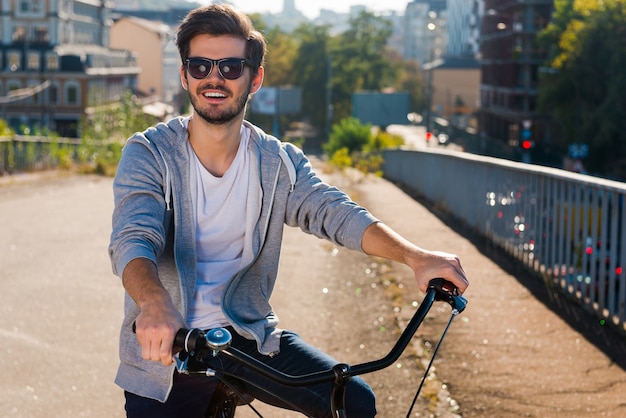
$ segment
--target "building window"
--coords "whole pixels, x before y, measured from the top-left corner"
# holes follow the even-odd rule
[[[28,16],[31,17],[43,17],[45,12],[43,9],[41,0],[19,0],[16,12],[16,15],[20,17]]]
[[[22,87],[21,84],[17,81],[9,81],[7,85],[7,93],[10,93],[16,90],[22,89],[20,88]]]
[[[26,39],[27,32],[25,26],[17,26],[13,28],[12,41],[15,42],[24,42]]]
[[[39,91],[37,91],[37,87],[39,86],[39,82],[35,81],[32,81],[28,83],[29,94],[31,95],[27,98],[27,103],[32,104],[40,104],[42,99],[42,93]]]
[[[48,103],[51,104],[58,104],[58,86],[54,83],[49,86],[48,91]]]
[[[78,85],[74,84],[70,84],[66,86],[66,104],[71,105],[78,105],[79,103],[79,89]]]
[[[28,55],[28,70],[31,70],[36,71],[40,69],[40,56],[38,52],[30,52]]]
[[[39,43],[48,43],[50,40],[49,32],[48,27],[44,26],[40,26],[35,28],[33,41]]]
[[[15,51],[12,51],[8,53],[8,69],[13,72],[19,70],[20,68],[20,62],[21,56],[19,52]]]
[[[46,58],[46,66],[48,71],[57,71],[59,68],[59,59],[58,55],[54,54],[48,54]]]

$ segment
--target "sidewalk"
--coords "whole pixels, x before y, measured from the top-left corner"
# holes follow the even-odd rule
[[[123,395],[112,382],[117,364],[117,335],[122,313],[123,292],[119,280],[112,275],[106,253],[112,207],[111,179],[89,176],[39,179],[0,187],[0,217],[4,222],[0,238],[0,364],[4,377],[0,383],[0,412],[7,417],[39,417],[60,416],[123,417]],[[460,406],[456,413],[466,417],[626,417],[626,343],[608,329],[546,289],[540,281],[512,265],[496,251],[484,253],[487,247],[478,240],[466,239],[401,190],[381,178],[354,178],[346,187],[349,193],[386,223],[422,247],[458,253],[472,283],[466,294],[469,301],[466,311],[453,323],[436,363],[436,377],[446,383],[449,396]],[[293,327],[309,335],[313,342],[341,356],[372,352],[370,333],[352,331],[347,339],[343,318],[354,317],[369,329],[386,320],[381,313],[389,309],[388,302],[374,297],[366,300],[363,295],[381,293],[349,278],[334,279],[341,264],[348,270],[362,269],[362,260],[311,236],[287,228],[279,280],[273,300],[285,327]],[[365,304],[367,315],[350,311],[337,317],[336,310],[344,300],[345,289]],[[445,312],[428,321],[423,339],[436,342],[447,317]],[[412,279],[409,269],[397,265],[391,270],[409,289]],[[395,398],[390,400],[383,388],[376,388],[381,406],[406,402]],[[380,412],[383,418],[401,415]]]

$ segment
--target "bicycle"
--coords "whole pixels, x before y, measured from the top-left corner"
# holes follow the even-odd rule
[[[467,301],[453,285],[443,279],[433,279],[429,284],[424,299],[392,348],[387,355],[379,359],[355,365],[338,363],[333,368],[302,376],[291,376],[274,369],[229,345],[233,336],[224,328],[217,328],[206,331],[195,329],[182,329],[177,332],[174,343],[174,348],[182,350],[175,356],[176,366],[179,373],[188,374],[201,374],[217,378],[219,382],[206,414],[206,418],[233,418],[238,406],[248,405],[259,417],[263,417],[251,404],[253,399],[244,392],[246,383],[234,376],[202,366],[202,359],[206,356],[226,356],[278,383],[288,386],[304,386],[327,382],[333,382],[331,401],[333,418],[346,418],[344,403],[346,385],[352,377],[377,371],[393,365],[406,348],[436,300],[446,302],[452,307],[451,316],[431,357],[406,416],[410,415],[443,340],[454,318],[465,309]]]

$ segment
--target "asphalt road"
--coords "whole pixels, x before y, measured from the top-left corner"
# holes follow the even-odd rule
[[[118,279],[112,275],[107,255],[112,199],[111,179],[96,177],[39,178],[22,181],[18,176],[12,184],[0,186],[0,217],[2,224],[0,239],[0,366],[3,371],[0,381],[0,416],[8,417],[121,417],[122,393],[112,383],[117,365],[117,337],[122,311],[123,290]]]

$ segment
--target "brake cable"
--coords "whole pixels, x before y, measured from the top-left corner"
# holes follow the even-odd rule
[[[451,316],[442,334],[430,360],[428,365],[425,370],[424,374],[418,387],[409,409],[405,418],[409,418],[415,405],[419,395],[431,368],[433,364],[438,351],[442,343],[444,338],[454,319],[460,312],[458,309],[454,308],[452,310]]]

